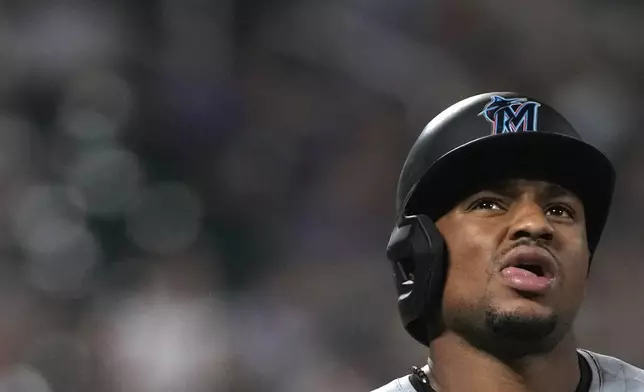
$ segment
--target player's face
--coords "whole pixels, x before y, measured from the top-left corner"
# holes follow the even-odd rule
[[[480,346],[490,345],[499,349],[507,343],[506,351],[520,346],[529,351],[550,350],[565,336],[580,306],[584,293],[589,261],[583,205],[577,197],[559,186],[545,182],[513,180],[498,183],[469,197],[436,222],[445,239],[450,253],[450,260],[443,300],[443,316],[446,327],[459,333]]]

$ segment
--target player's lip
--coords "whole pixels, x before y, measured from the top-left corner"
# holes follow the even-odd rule
[[[551,279],[555,279],[558,275],[558,268],[553,255],[546,249],[542,247],[534,245],[520,245],[507,252],[502,259],[499,271],[503,271],[505,268],[514,267],[529,269],[541,276]]]

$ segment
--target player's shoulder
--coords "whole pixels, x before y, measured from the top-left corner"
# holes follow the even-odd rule
[[[385,385],[381,387],[371,391],[372,392],[416,392],[409,380],[409,375],[396,379]]]
[[[593,374],[593,378],[590,391],[612,392],[644,392],[644,370],[637,367],[618,358],[598,353],[583,349],[579,349],[578,352],[583,355],[591,367]]]
[[[389,383],[377,389],[370,391],[373,392],[417,392],[410,380],[410,374],[405,375],[405,376],[395,379]],[[428,372],[430,366],[425,365],[421,370]]]
[[[644,392],[644,370],[617,358],[583,349],[577,350],[586,360],[592,370],[591,392]],[[416,392],[408,375],[398,378],[379,388],[370,392]]]

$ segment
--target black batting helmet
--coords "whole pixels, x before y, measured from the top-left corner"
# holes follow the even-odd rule
[[[477,95],[456,103],[430,121],[411,148],[400,174],[397,193],[397,221],[387,248],[387,255],[392,263],[398,297],[398,307],[405,328],[413,338],[427,346],[439,331],[438,318],[448,260],[447,248],[433,223],[479,185],[497,178],[528,178],[546,180],[559,184],[575,193],[583,201],[586,217],[588,247],[592,257],[606,223],[614,189],[615,177],[613,166],[604,154],[583,140],[566,119],[554,109],[541,101],[515,93],[501,92]]]

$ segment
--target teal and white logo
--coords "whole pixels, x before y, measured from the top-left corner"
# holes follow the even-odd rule
[[[542,105],[534,101],[528,101],[527,98],[506,98],[495,95],[479,114],[484,116],[486,120],[492,124],[492,134],[498,134],[512,132],[526,132],[537,131],[538,108]]]

